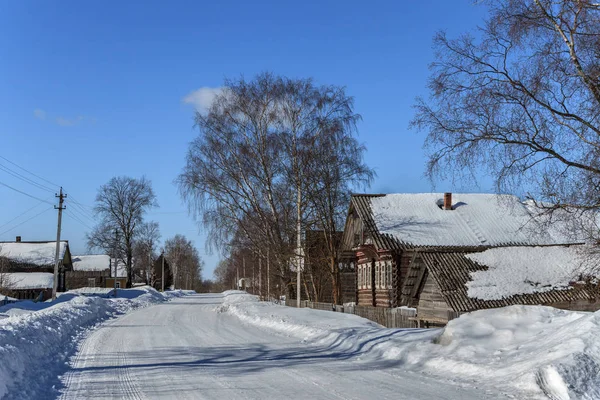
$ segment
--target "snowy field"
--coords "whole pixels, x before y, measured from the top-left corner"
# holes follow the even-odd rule
[[[600,399],[600,381],[599,314],[562,311],[546,307],[520,306],[476,312],[452,321],[445,329],[387,329],[354,315],[307,309],[298,309],[257,301],[256,297],[240,292],[201,295],[178,292],[162,294],[148,288],[118,291],[126,297],[116,299],[67,293],[54,303],[17,303],[0,308],[0,397],[9,399],[26,398],[50,399],[123,398],[279,399],[283,398],[356,399]]]

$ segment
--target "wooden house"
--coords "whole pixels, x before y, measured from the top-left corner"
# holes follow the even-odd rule
[[[106,278],[111,276],[110,272],[111,260],[110,256],[106,255],[77,255],[72,257],[73,265],[73,270],[66,273],[67,288],[72,289],[76,289],[86,287],[106,287]]]
[[[19,235],[14,242],[0,242],[0,258],[5,266],[3,273],[17,273],[22,274],[33,273],[38,274],[43,273],[48,274],[52,274],[52,280],[55,266],[56,245],[56,241],[22,241]],[[66,273],[73,270],[71,253],[69,248],[68,241],[64,240],[59,243],[59,263],[57,287],[57,291],[62,292],[67,290],[66,279]],[[18,290],[18,284],[13,291],[13,297],[20,298],[37,298],[36,290],[46,292],[47,287],[31,287],[32,282],[46,282],[49,275],[43,275],[46,278],[34,279],[32,274],[29,280],[23,275],[18,275],[18,280],[26,286]],[[50,297],[45,294],[44,299]],[[42,277],[42,275],[37,275],[35,276]]]
[[[393,307],[406,306],[413,307],[432,320],[446,321],[454,314],[495,304],[500,307],[503,302],[490,303],[470,302],[473,307],[454,307],[458,304],[449,299],[449,285],[452,281],[455,289],[469,281],[469,272],[473,265],[464,260],[460,278],[450,276],[452,253],[455,257],[499,247],[543,246],[578,243],[556,233],[545,230],[532,219],[532,210],[515,196],[487,194],[446,194],[427,193],[420,194],[352,195],[341,246],[342,255],[347,258],[353,257],[356,264],[356,289],[358,305],[382,307]]]

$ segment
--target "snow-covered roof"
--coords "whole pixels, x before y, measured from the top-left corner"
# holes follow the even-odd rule
[[[53,273],[30,272],[28,273],[7,273],[6,276],[7,280],[9,283],[10,289],[20,290],[25,289],[49,289],[53,287]]]
[[[514,195],[452,193],[452,210],[445,210],[440,207],[445,196],[441,193],[421,193],[419,194],[391,194],[370,197],[372,217],[379,234],[390,235],[401,243],[414,246],[492,246],[516,244],[557,244],[574,242],[544,230],[533,220],[527,206]]]
[[[467,283],[469,297],[487,300],[497,300],[519,294],[543,293],[553,290],[569,288],[569,283],[578,279],[578,276],[588,274],[592,269],[587,266],[593,262],[594,257],[586,252],[587,246],[553,246],[549,247],[511,247],[490,249],[480,253],[466,254],[467,258],[488,269],[470,272],[472,281]]]
[[[589,272],[588,267],[593,265],[593,257],[582,244],[574,246],[519,246],[495,248],[477,253],[454,251],[447,252],[430,249],[419,252],[420,257],[424,263],[430,276],[434,279],[444,300],[456,312],[467,312],[480,309],[501,307],[518,304],[532,305],[562,303],[579,300],[594,300],[596,291],[583,285],[569,286],[570,282],[578,280],[581,272],[584,276]],[[420,263],[416,262],[410,267],[419,269]],[[407,275],[409,280],[414,275],[412,269]]]
[[[101,271],[105,270],[109,268],[111,264],[110,260],[111,260],[110,256],[106,255],[81,255],[72,257],[74,271]]]
[[[25,264],[30,264],[40,266],[54,265],[55,261],[56,244],[55,240],[50,242],[0,242],[0,256],[5,257],[13,261]],[[68,245],[68,241],[60,241],[59,258],[64,258]]]

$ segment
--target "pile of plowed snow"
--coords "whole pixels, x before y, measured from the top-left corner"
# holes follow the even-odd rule
[[[299,338],[308,344],[334,348],[357,359],[377,365],[395,366],[458,382],[476,383],[480,388],[506,388],[506,393],[522,398],[583,399],[600,399],[600,313],[572,312],[541,306],[516,306],[470,313],[452,321],[443,329],[385,329],[374,323],[354,315],[308,309],[299,309],[258,301],[256,297],[240,292],[224,292],[224,303],[216,311],[232,314],[249,324]]]
[[[62,372],[68,359],[74,352],[79,341],[88,329],[110,318],[138,308],[167,301],[171,298],[187,294],[180,291],[160,293],[148,286],[134,289],[118,290],[118,298],[104,298],[100,296],[83,296],[76,293],[65,293],[53,302],[34,303],[30,301],[19,302],[0,307],[0,363],[0,397],[27,398],[43,389],[48,381],[54,379]]]

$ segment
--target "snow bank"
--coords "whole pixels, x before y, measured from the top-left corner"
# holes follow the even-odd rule
[[[0,320],[0,398],[35,398],[46,389],[46,384],[57,377],[76,348],[78,342],[88,329],[110,318],[138,308],[166,301],[173,297],[178,297],[186,293],[179,291],[160,293],[149,287],[119,290],[119,298],[104,298],[97,296],[87,297],[72,293],[63,295],[54,302],[36,303],[26,301],[0,307],[0,313],[6,317]]]
[[[571,312],[542,306],[514,306],[498,309],[479,311],[464,315],[450,322],[445,329],[385,329],[372,322],[353,315],[308,309],[299,309],[261,302],[251,295],[230,293],[225,296],[223,305],[216,310],[229,313],[252,325],[302,339],[305,343],[337,350],[362,361],[373,363],[373,367],[393,365],[456,383],[475,384],[483,390],[505,388],[506,394],[519,398],[586,399],[600,399],[600,313]]]
[[[497,300],[517,294],[529,294],[569,288],[569,282],[576,280],[580,273],[585,272],[587,268],[582,246],[567,247],[563,246],[554,246],[550,247],[519,247],[495,248],[479,253],[467,254],[466,257],[483,266],[488,266],[487,270],[471,272],[471,281],[467,283],[469,297],[485,300]]]

